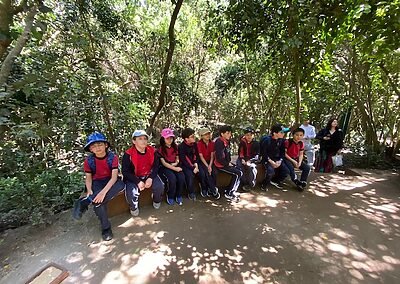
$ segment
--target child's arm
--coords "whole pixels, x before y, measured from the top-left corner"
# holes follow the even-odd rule
[[[174,165],[167,162],[165,160],[163,157],[160,157],[161,164],[165,167],[174,171],[177,171],[178,173],[178,167],[174,166]]]
[[[222,141],[218,140],[215,143],[215,157],[216,161],[224,166],[229,166],[229,162],[224,159],[224,155],[223,154],[224,150],[224,146]]]
[[[298,167],[300,167],[302,163],[304,155],[304,150],[300,150],[299,155]]]
[[[139,184],[140,180],[134,173],[135,173],[135,168],[132,162],[131,163],[130,154],[129,156],[126,152],[123,156],[122,163],[122,172],[124,181],[127,181],[135,184]]]
[[[85,183],[87,191],[87,196],[88,196],[93,194],[92,187],[92,174],[86,172],[85,175]]]
[[[291,158],[287,153],[287,148],[285,151],[285,158],[289,160],[294,166],[295,167],[297,168],[298,164],[297,166],[297,161]]]
[[[118,169],[113,169],[111,178],[106,185],[96,196],[93,201],[95,203],[102,203],[107,193],[115,183],[117,181],[118,175]]]
[[[199,157],[202,163],[207,167],[209,166],[205,159],[204,158],[203,154],[201,153],[199,153]],[[210,163],[211,165],[211,162]]]

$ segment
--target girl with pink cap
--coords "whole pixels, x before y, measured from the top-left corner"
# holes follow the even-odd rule
[[[174,132],[171,128],[166,128],[161,131],[160,146],[158,150],[158,153],[160,157],[161,164],[160,171],[160,175],[167,186],[167,203],[172,206],[175,202],[180,205],[182,205],[182,192],[185,185],[185,177],[179,164],[178,146],[176,145]]]

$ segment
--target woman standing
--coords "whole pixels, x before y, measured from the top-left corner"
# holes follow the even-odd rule
[[[315,138],[320,140],[320,146],[319,155],[316,161],[315,166],[315,172],[323,172],[327,173],[332,172],[333,168],[333,164],[332,159],[333,156],[339,153],[343,146],[343,134],[342,130],[338,128],[338,123],[337,119],[333,118],[328,121],[326,128],[322,129]]]

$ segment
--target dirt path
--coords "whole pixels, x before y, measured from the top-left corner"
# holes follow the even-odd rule
[[[201,199],[194,203],[186,201],[182,207],[165,205],[157,212],[151,208],[143,208],[139,218],[133,219],[128,214],[112,218],[115,239],[109,243],[102,242],[98,229],[98,223],[93,213],[86,214],[81,222],[72,222],[69,211],[59,215],[55,224],[44,228],[25,227],[9,231],[1,237],[0,256],[2,266],[0,283],[22,283],[47,263],[54,262],[67,268],[71,274],[63,283],[175,283],[180,281],[187,283],[400,283],[400,179],[397,173],[362,171],[363,176],[325,175],[313,175],[309,191],[302,193],[291,190],[284,192],[276,190],[262,192],[258,189],[253,192],[242,194],[242,201],[231,206],[224,199],[214,202]]]

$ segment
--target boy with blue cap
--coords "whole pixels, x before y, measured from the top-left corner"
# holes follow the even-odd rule
[[[84,162],[84,170],[86,175],[86,179],[85,183],[87,192],[86,197],[81,198],[75,202],[73,217],[76,219],[80,219],[83,213],[87,210],[89,205],[93,203],[95,212],[101,222],[102,236],[103,240],[107,241],[111,240],[113,236],[109,219],[108,221],[107,208],[107,202],[116,196],[119,192],[123,191],[125,186],[122,181],[118,179],[118,156],[109,150],[110,144],[102,133],[95,132],[88,136],[87,142],[84,148],[86,151],[90,151],[92,154],[87,157]]]

